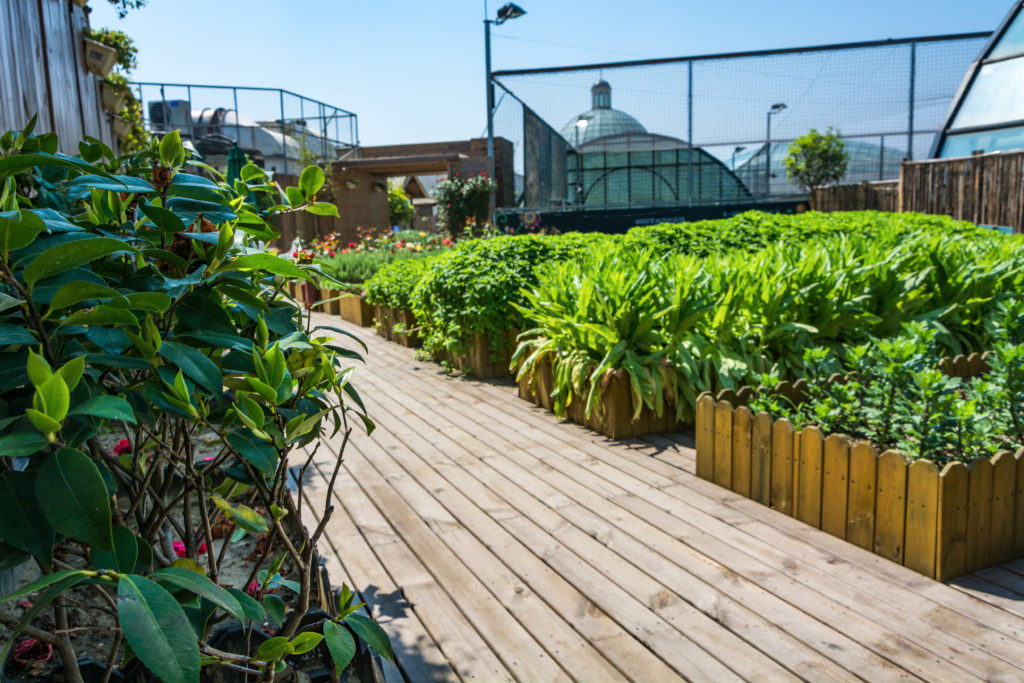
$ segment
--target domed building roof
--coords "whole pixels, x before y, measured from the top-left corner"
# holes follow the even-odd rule
[[[575,117],[560,130],[561,136],[573,147],[580,146],[604,137],[631,134],[647,134],[645,127],[638,121],[627,113],[611,108],[611,87],[606,81],[601,80],[592,87],[592,109]],[[580,121],[586,121],[586,126],[576,126]]]

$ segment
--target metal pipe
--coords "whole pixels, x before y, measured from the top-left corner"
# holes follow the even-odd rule
[[[490,30],[491,20],[484,18],[485,50],[485,74],[486,94],[487,116],[487,155],[490,161],[492,177],[494,168],[494,141],[493,124],[494,90],[491,81],[491,53]]]
[[[236,121],[235,125],[236,131],[236,145],[240,145],[238,146],[241,147],[240,132],[240,124],[238,106],[237,88],[233,87],[232,90],[233,94],[233,98],[234,110]]]
[[[913,149],[914,121],[915,94],[916,84],[916,42],[910,42],[910,67],[908,119],[908,159],[913,160],[914,156]]]
[[[285,143],[285,130],[284,101],[284,91],[279,91],[280,113],[280,126],[282,138],[281,141],[282,152],[284,168],[282,172],[286,175],[288,174],[288,162],[287,151]]]

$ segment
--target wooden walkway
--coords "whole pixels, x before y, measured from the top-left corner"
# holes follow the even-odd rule
[[[356,428],[346,451],[336,490],[335,510],[322,544],[335,586],[344,581],[358,590],[392,640],[401,670],[409,680],[551,681],[774,680],[1024,680],[1024,561],[962,579],[957,586],[942,585],[695,477],[692,438],[681,433],[617,444],[518,399],[513,385],[445,376],[436,364],[415,361],[414,353],[331,316],[317,320],[352,331],[368,343],[369,357],[353,378],[378,426],[372,437]],[[322,442],[307,478],[304,505],[323,510],[325,487],[341,438]]]

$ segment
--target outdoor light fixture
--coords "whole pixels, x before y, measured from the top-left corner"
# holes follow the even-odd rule
[[[508,3],[500,8],[497,12],[497,18],[495,22],[498,26],[510,19],[518,18],[526,13],[526,11],[513,3]]]
[[[495,103],[494,89],[491,76],[491,61],[490,28],[492,23],[499,25],[510,19],[518,18],[527,12],[513,3],[507,3],[498,10],[496,20],[484,19],[485,29],[485,57],[487,116],[487,155],[490,162],[490,176],[495,178],[494,149],[494,133],[493,119]]]
[[[765,149],[766,153],[765,188],[765,196],[770,195],[770,186],[771,174],[770,170],[771,164],[771,116],[785,110],[788,106],[784,103],[777,103],[772,104],[766,115],[766,142]]]
[[[746,146],[736,146],[733,151],[732,156],[732,170],[735,171],[735,167],[736,155],[740,152],[746,149]]]

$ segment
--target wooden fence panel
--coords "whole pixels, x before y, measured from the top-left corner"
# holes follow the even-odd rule
[[[936,580],[944,581],[964,574],[967,570],[966,548],[968,499],[968,469],[963,463],[955,462],[944,466],[940,476],[938,493],[939,497],[938,504],[940,512],[937,528],[937,563],[935,575]]]
[[[75,42],[70,12],[71,4],[66,0],[39,0],[40,10],[44,28],[49,97],[54,110],[54,131],[62,141],[77,142],[84,137],[83,106],[78,89],[78,84],[75,52],[81,50],[81,40]]]
[[[802,521],[817,528],[821,526],[823,459],[824,438],[822,432],[816,427],[808,427],[800,432],[796,481],[796,495],[795,516]]]
[[[856,184],[839,185],[816,188],[812,193],[812,203],[814,210],[826,212],[872,210],[894,212],[899,211],[899,180],[864,182]]]
[[[1017,465],[1014,512],[1014,553],[1015,557],[1024,557],[1024,447],[1016,453],[1015,458]]]
[[[22,128],[32,115],[38,113],[36,132],[50,132],[53,128],[50,102],[46,90],[47,80],[44,44],[38,1],[7,0],[9,37],[13,40],[14,59],[5,69],[4,78],[12,81],[14,101],[1,107],[11,106],[13,113],[13,127]]]
[[[78,91],[81,98],[81,110],[85,134],[99,139],[112,148],[114,144],[114,137],[108,117],[101,103],[97,78],[86,69],[84,62],[84,52],[80,49],[72,50],[78,84]],[[65,3],[69,6],[73,29],[73,40],[76,45],[81,45],[88,22],[86,14],[73,6],[72,3]]]
[[[709,394],[703,394],[697,401],[695,432],[695,445],[697,454],[696,461],[696,473],[698,477],[710,481],[714,481],[714,445],[715,423],[715,401],[713,396]]]
[[[902,563],[904,554],[904,540],[906,505],[907,459],[901,453],[894,451],[886,451],[878,460],[877,474],[874,552],[895,562]]]
[[[936,538],[939,506],[939,471],[931,461],[919,460],[910,465],[908,472],[907,486],[904,566],[930,577],[935,576],[936,556]]]
[[[731,403],[727,401],[719,400],[715,407],[714,448],[714,475],[713,482],[725,488],[731,488],[732,478],[732,445],[733,411]]]
[[[993,467],[991,526],[991,562],[1002,563],[1013,560],[1016,475],[1017,465],[1012,452],[1004,451],[999,453],[992,459]]]
[[[745,406],[741,405],[734,410],[733,417],[732,457],[731,467],[732,475],[731,487],[733,491],[745,497],[750,497],[751,487],[752,424],[753,416],[750,410]]]
[[[991,526],[993,471],[991,460],[980,459],[971,463],[968,472],[968,498],[966,548],[967,571],[972,572],[984,568],[987,564],[991,550]]]
[[[771,500],[772,428],[772,421],[770,415],[762,411],[754,418],[751,443],[752,453],[750,470],[751,474],[751,496],[754,500],[768,506]]]
[[[860,442],[851,447],[850,458],[846,539],[862,548],[873,551],[874,543],[878,453],[870,443]]]
[[[793,507],[794,483],[793,479],[794,447],[794,431],[791,423],[787,419],[783,418],[773,424],[772,445],[771,476],[771,506],[785,514],[792,515]]]
[[[845,539],[847,534],[848,486],[850,464],[849,445],[845,435],[833,434],[826,439],[824,449],[821,522],[821,529],[835,536]]]

